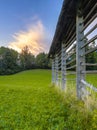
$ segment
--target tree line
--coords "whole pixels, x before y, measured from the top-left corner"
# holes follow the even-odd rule
[[[4,75],[13,74],[24,70],[33,69],[38,69],[36,68],[43,69],[50,69],[51,67],[51,61],[52,60],[48,59],[48,54],[44,53],[45,52],[40,53],[35,57],[30,51],[28,46],[26,46],[22,49],[21,53],[19,53],[16,51],[12,49],[8,48],[2,46],[1,48],[0,46],[0,75]],[[92,53],[87,55],[85,61],[86,59],[86,63],[97,63],[97,51],[96,51]],[[97,70],[97,66],[87,66],[86,69],[89,70]],[[94,48],[95,48],[95,42],[93,43],[89,46],[87,46],[86,51],[91,49]],[[75,54],[74,54],[71,59],[68,60],[71,60],[75,57]],[[75,64],[75,62],[70,64],[72,65],[71,66]],[[70,67],[69,65],[68,67]],[[73,68],[72,70],[74,70]]]
[[[51,67],[51,62],[49,58],[48,60],[48,54],[47,54],[43,52],[44,53],[39,53],[36,57],[31,53],[28,46],[26,46],[22,49],[21,53],[19,53],[16,51],[12,49],[8,48],[2,46],[1,48],[0,46],[0,75],[5,75],[12,74],[25,70],[40,68],[41,69],[50,69]]]

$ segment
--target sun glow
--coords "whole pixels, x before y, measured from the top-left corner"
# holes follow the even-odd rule
[[[26,46],[28,46],[30,50],[30,52],[34,54],[35,55],[36,55],[41,52],[47,52],[49,47],[47,35],[46,31],[41,21],[39,19],[38,21],[32,24],[27,30],[28,31],[19,31],[19,32],[14,34],[13,36],[14,40],[13,42],[9,43],[9,48],[15,49],[16,51],[21,52],[22,49]]]

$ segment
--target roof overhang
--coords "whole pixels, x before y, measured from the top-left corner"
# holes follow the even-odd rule
[[[56,28],[56,29],[52,43],[50,48],[49,55],[47,55],[51,58],[53,58],[57,51],[61,49],[61,44],[63,43],[67,45],[70,44],[67,42],[73,35],[76,39],[76,19],[77,7],[77,3],[80,2],[81,4],[83,18],[85,19],[89,12],[93,7],[96,3],[96,0],[83,0],[85,1],[81,0],[64,0],[63,3],[63,4],[60,15],[58,21]],[[86,24],[91,17],[93,17],[93,16],[96,12],[96,10],[94,10],[94,11],[88,18],[84,23],[84,25]]]

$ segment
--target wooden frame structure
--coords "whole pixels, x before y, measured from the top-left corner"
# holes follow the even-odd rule
[[[51,47],[49,53],[49,58],[53,59],[52,60],[52,83],[56,85],[56,86],[60,86],[62,89],[63,91],[66,87],[66,83],[67,79],[66,76],[68,75],[72,75],[72,74],[76,75],[76,83],[77,97],[80,99],[82,99],[83,94],[86,95],[86,86],[90,87],[91,89],[91,84],[88,83],[85,78],[86,73],[90,73],[86,71],[86,66],[88,65],[93,66],[97,66],[97,63],[94,64],[86,63],[85,58],[88,54],[92,53],[95,51],[97,51],[97,46],[87,51],[86,48],[89,44],[96,41],[97,39],[97,33],[89,39],[88,37],[93,31],[97,29],[97,23],[92,26],[93,27],[89,26],[94,20],[97,20],[97,5],[96,0],[64,0],[61,12],[59,18],[56,28],[55,34],[53,39]],[[97,92],[97,89],[93,86],[92,85],[93,90]],[[88,32],[87,30],[86,32],[87,27],[89,27]],[[68,79],[71,80],[75,80],[73,79]],[[94,71],[97,72],[97,70]],[[86,40],[87,38],[87,42]]]

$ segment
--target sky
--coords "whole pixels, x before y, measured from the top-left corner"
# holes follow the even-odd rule
[[[36,55],[41,52],[48,52],[54,35],[55,29],[62,6],[63,0],[0,0],[0,46],[3,46],[12,48],[18,51],[19,52],[27,45],[30,49],[31,52],[35,55]]]

